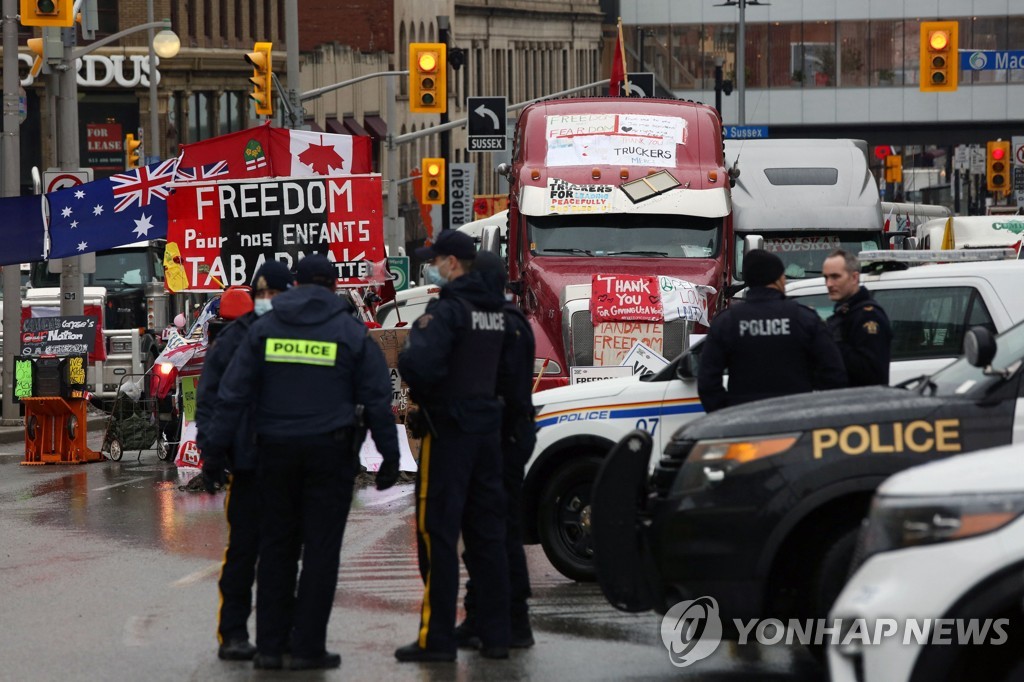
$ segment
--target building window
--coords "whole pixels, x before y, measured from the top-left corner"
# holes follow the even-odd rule
[[[228,47],[230,37],[229,20],[229,5],[228,0],[219,0],[219,19],[218,23],[219,27],[219,35],[222,40],[223,46]]]
[[[1016,17],[1010,17],[1007,23],[1007,44],[1017,46],[1024,45],[1024,16],[1018,16]],[[1009,78],[1010,82],[1019,83],[1024,82],[1024,69],[1019,68],[1009,72]]]
[[[214,136],[210,108],[211,101],[207,93],[203,92],[191,93],[188,102],[188,128],[187,143],[193,143]]]
[[[838,23],[838,86],[843,87],[866,87],[868,83],[869,68],[868,59],[870,40],[869,21],[849,21]]]
[[[247,93],[231,92],[224,92],[220,94],[219,117],[219,125],[218,134],[224,134],[246,129],[245,110],[248,99]]]
[[[235,5],[235,13],[234,17],[235,31],[235,38],[244,42],[245,35],[244,34],[244,26],[243,9],[246,4],[241,0],[236,0]]]
[[[97,37],[114,34],[119,31],[119,24],[118,5],[117,0],[99,0],[96,4],[98,24],[97,29]]]
[[[1006,17],[976,17],[972,19],[960,19],[959,43],[961,47],[968,46],[973,50],[1002,50],[1017,49],[1013,45],[1020,45],[1008,42],[1008,29],[1009,25]],[[1007,83],[1008,70],[993,70],[967,70],[961,71],[961,78],[963,83]]]
[[[808,22],[803,24],[802,64],[798,64],[804,75],[803,83],[804,87],[835,87],[836,59],[835,22],[822,21],[824,22]]]
[[[196,0],[187,0],[186,4],[187,24],[187,37],[190,45],[194,46],[198,45],[196,39],[198,35],[197,22],[198,24],[198,12]]]

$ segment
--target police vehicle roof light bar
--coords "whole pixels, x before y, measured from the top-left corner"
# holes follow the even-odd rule
[[[954,250],[869,250],[861,251],[857,256],[862,263],[870,263],[887,262],[911,264],[918,264],[948,262],[968,262],[1002,260],[1014,260],[1018,258],[1016,248],[1001,248],[962,249]]]

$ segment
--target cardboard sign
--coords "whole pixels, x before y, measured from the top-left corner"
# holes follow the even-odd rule
[[[398,360],[399,354],[405,343],[409,333],[409,329],[405,328],[397,329],[374,329],[369,331],[370,337],[377,342],[383,352],[391,379],[392,389],[392,411],[399,426],[406,432],[405,424],[409,410],[415,410],[415,405],[410,398],[408,385],[403,380],[398,368]],[[418,461],[420,445],[420,440],[405,432],[404,438],[400,438],[400,447],[404,439],[407,443],[413,458]]]
[[[633,372],[631,367],[622,365],[623,366],[576,366],[570,367],[570,385],[579,384],[632,376]]]
[[[200,377],[196,375],[191,376],[182,376],[180,382],[183,400],[183,409],[181,427],[181,433],[175,459],[175,465],[180,468],[200,468],[200,454],[196,445],[197,431],[195,417],[197,386]]]
[[[669,364],[668,360],[660,354],[641,342],[638,342],[623,359],[622,364],[624,367],[629,369],[632,374],[643,376],[656,373]]]
[[[641,322],[605,322],[594,325],[594,366],[621,365],[623,360],[639,341],[652,350],[661,353],[664,345],[663,325],[659,323]]]
[[[610,321],[639,321],[662,322],[664,318],[658,276],[630,275],[593,275],[592,282],[590,310],[594,324]]]
[[[612,193],[613,187],[609,185],[580,185],[556,178],[548,178],[548,184],[549,204],[547,213],[558,214],[572,214],[612,212]]]
[[[687,123],[682,117],[655,116],[638,114],[574,114],[570,115],[547,116],[546,121],[547,151],[546,162],[547,166],[610,165],[642,165],[650,167],[672,167],[676,164],[676,144],[687,144]]]
[[[705,285],[696,285],[681,279],[664,276],[658,277],[665,323],[680,319],[709,326],[707,296],[716,292],[715,288]]]
[[[97,318],[90,316],[53,316],[49,317],[28,317],[22,321],[21,357],[37,357],[41,355],[65,356],[91,353],[95,345]]]
[[[366,261],[377,262],[385,258],[381,178],[378,174],[339,177],[297,178],[273,178],[260,180],[178,184],[168,200],[168,254],[172,255],[166,276],[170,290],[219,291],[223,286],[250,284],[258,268],[268,259],[280,260],[291,268],[306,254],[322,253],[335,263],[340,284],[365,283]]]

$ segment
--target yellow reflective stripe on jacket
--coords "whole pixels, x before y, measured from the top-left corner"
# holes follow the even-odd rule
[[[297,339],[275,338],[266,338],[265,359],[269,362],[334,366],[337,355],[337,343],[324,341]]]

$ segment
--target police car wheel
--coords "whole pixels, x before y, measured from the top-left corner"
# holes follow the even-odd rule
[[[827,547],[821,556],[814,584],[813,601],[812,607],[815,617],[826,617],[847,580],[855,553],[859,529],[853,528],[840,533]]]
[[[592,457],[579,457],[558,469],[543,490],[540,501],[538,530],[542,546],[548,559],[561,574],[576,581],[594,581],[596,576],[593,560],[593,542],[590,526],[590,506],[592,489],[602,460]]]

